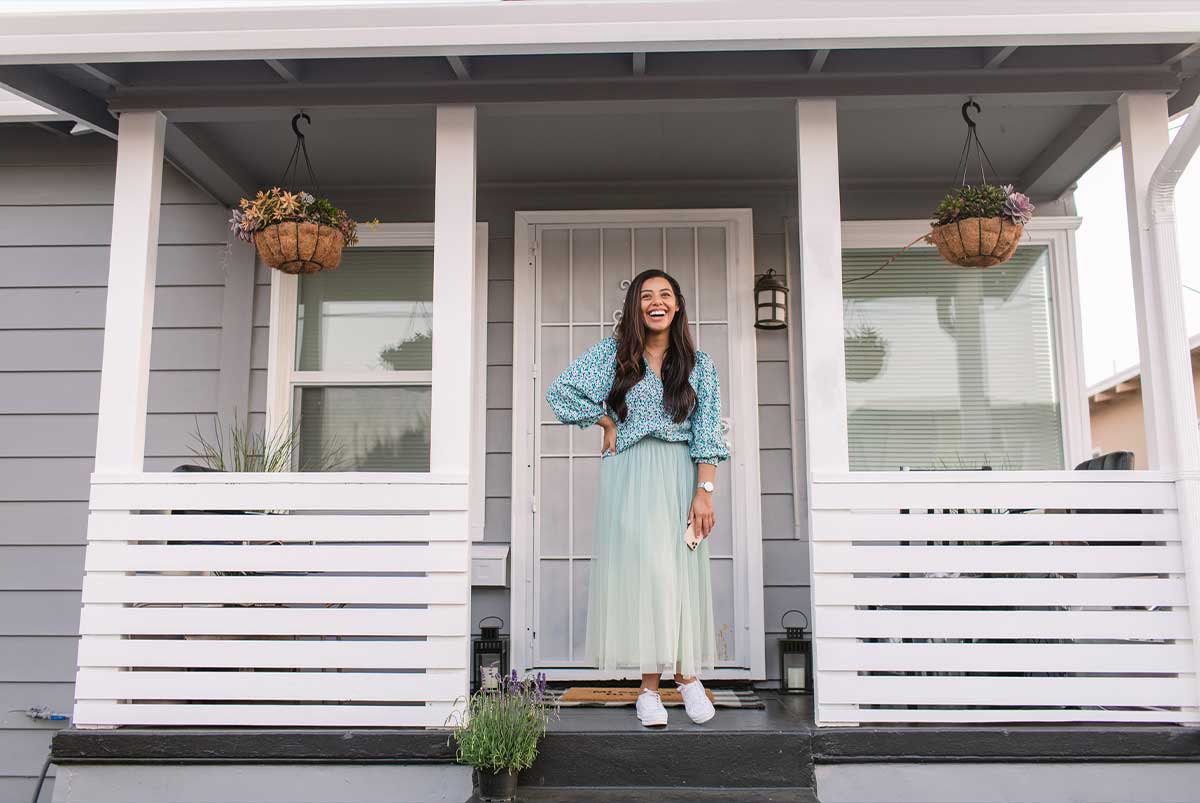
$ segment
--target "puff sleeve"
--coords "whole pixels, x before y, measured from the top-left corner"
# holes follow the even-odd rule
[[[596,344],[573,361],[549,386],[546,393],[546,400],[557,418],[563,423],[574,424],[584,428],[594,425],[600,417],[606,413],[605,401],[614,380],[616,356],[616,342],[610,336]]]
[[[715,365],[707,354],[699,351],[692,379],[697,396],[697,405],[693,413],[689,438],[689,451],[694,462],[716,464],[729,458],[729,451],[725,442],[722,422],[719,378]]]

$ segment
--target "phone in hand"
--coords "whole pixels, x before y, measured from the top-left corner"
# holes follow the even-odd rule
[[[685,542],[688,547],[694,551],[702,541],[701,536],[695,530],[693,524],[689,521],[685,533]]]

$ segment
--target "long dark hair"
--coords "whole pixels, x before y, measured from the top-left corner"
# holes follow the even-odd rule
[[[633,280],[625,297],[621,318],[616,327],[617,348],[615,377],[606,401],[608,408],[619,422],[628,416],[625,400],[628,391],[643,378],[645,369],[643,360],[646,332],[640,301],[641,288],[648,279],[659,277],[668,280],[679,307],[669,328],[669,343],[662,364],[663,401],[666,411],[677,424],[687,419],[696,403],[696,394],[688,379],[695,365],[696,351],[689,330],[684,298],[678,282],[666,272],[656,269],[641,271]]]

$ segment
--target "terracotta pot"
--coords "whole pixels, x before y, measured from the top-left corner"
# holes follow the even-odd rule
[[[944,259],[950,263],[965,267],[991,267],[1007,261],[1014,254],[1023,233],[1023,225],[1001,217],[989,218],[969,218],[934,227],[926,237],[926,241],[935,245]]]
[[[269,266],[290,274],[309,273],[336,268],[340,262],[344,241],[343,235],[338,229],[322,224],[287,221],[269,227],[254,233],[254,242],[261,260]]]
[[[511,770],[496,772],[480,769],[475,770],[477,790],[477,796],[483,801],[511,801],[515,798],[518,776],[518,772]]]

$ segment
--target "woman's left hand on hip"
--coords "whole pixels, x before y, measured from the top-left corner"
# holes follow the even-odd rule
[[[689,520],[698,534],[703,538],[707,538],[715,525],[715,517],[712,504],[711,496],[707,491],[698,490],[694,495],[690,509]]]

